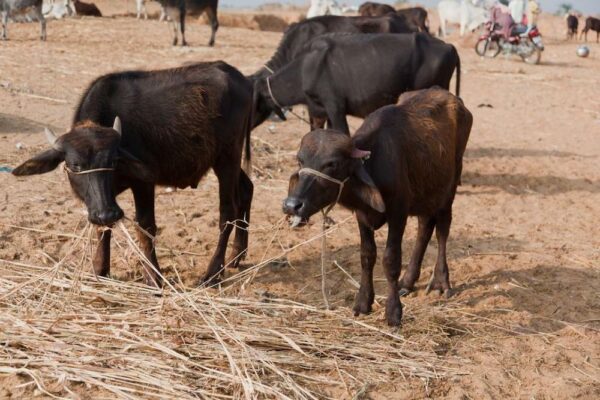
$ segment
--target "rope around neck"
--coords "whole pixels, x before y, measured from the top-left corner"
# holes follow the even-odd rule
[[[301,168],[298,172],[299,175],[308,174],[316,176],[324,179],[333,183],[336,183],[339,187],[338,193],[335,201],[329,205],[329,206],[325,211],[321,210],[323,214],[324,218],[328,216],[327,215],[339,201],[345,184],[349,180],[349,176],[343,180],[339,180],[323,173],[317,170],[309,168]]]
[[[81,175],[107,171],[113,171],[116,169],[114,168],[98,168],[81,171],[74,171],[65,165],[64,166],[64,170],[68,173],[74,175]]]
[[[270,77],[267,77],[266,80],[268,91],[271,98],[277,107],[283,110],[283,108],[276,99],[273,94],[271,87],[270,81]]]
[[[278,101],[276,99],[272,91],[270,81],[270,77],[267,77],[266,80],[267,88],[270,96],[272,100],[278,108],[280,108],[283,113],[284,107],[280,105]],[[296,113],[290,108],[288,111],[299,119],[311,126],[311,124],[308,120]],[[266,65],[265,68],[267,68]]]
[[[263,66],[266,70],[272,74],[274,74],[275,73],[273,69],[271,68],[266,64],[263,65]]]

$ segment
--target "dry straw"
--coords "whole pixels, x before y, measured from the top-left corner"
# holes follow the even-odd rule
[[[368,387],[410,377],[433,379],[457,373],[452,358],[440,358],[433,350],[441,337],[436,327],[426,326],[410,339],[386,327],[378,316],[358,319],[351,317],[349,309],[327,310],[283,299],[242,296],[232,288],[248,285],[255,273],[273,259],[268,259],[230,278],[221,289],[200,288],[190,289],[168,280],[164,290],[159,291],[135,282],[98,278],[89,272],[92,247],[92,227],[86,226],[81,232],[71,235],[71,246],[59,261],[45,255],[53,266],[47,267],[29,263],[0,260],[0,375],[19,374],[26,382],[23,390],[36,391],[53,398],[237,399],[274,398],[289,399],[360,398]],[[138,256],[150,267],[124,225],[120,224],[114,231],[120,247]],[[419,325],[419,313],[431,313],[431,310],[408,310],[405,319]],[[317,239],[319,235],[283,253]],[[336,229],[336,224],[321,234],[326,234]]]

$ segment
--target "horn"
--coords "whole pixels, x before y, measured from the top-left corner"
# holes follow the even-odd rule
[[[114,121],[113,128],[116,131],[121,135],[122,131],[121,122],[120,118],[117,116],[116,116]]]
[[[45,127],[44,131],[46,138],[51,146],[56,149],[58,150],[60,147],[57,143],[57,137],[53,131],[46,127]]]

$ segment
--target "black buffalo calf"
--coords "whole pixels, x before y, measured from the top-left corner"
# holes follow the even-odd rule
[[[70,131],[57,138],[48,130],[47,135],[53,147],[18,166],[12,173],[18,176],[39,174],[51,171],[64,161],[73,192],[86,204],[90,223],[109,227],[123,217],[123,212],[116,201],[116,196],[128,188],[132,190],[135,203],[138,237],[145,255],[158,271],[159,267],[152,238],[156,233],[154,196],[156,185],[195,188],[211,167],[218,178],[220,223],[218,244],[203,281],[217,281],[224,266],[227,243],[233,227],[228,222],[238,221],[232,254],[232,265],[237,265],[247,249],[248,235],[246,227],[249,220],[253,185],[241,166],[243,149],[246,142],[246,161],[250,161],[250,140],[252,85],[238,70],[223,62],[213,62],[160,71],[133,71],[109,74],[96,79],[85,92],[78,107]],[[99,234],[100,243],[94,258],[94,269],[98,275],[105,276],[109,274],[111,230],[106,230]],[[145,267],[145,281],[150,285],[161,286],[157,272]]]

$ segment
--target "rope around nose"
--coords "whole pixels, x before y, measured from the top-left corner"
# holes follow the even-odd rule
[[[69,168],[65,164],[63,168],[68,173],[74,175],[81,175],[94,173],[98,172],[109,171],[113,171],[116,169],[114,168],[98,168],[81,171],[74,171]]]
[[[343,180],[339,180],[312,168],[302,168],[298,171],[298,175],[307,174],[313,175],[319,177],[336,184],[339,185],[338,193],[335,201],[329,205],[329,206],[325,211],[321,210],[325,219],[328,214],[338,202],[340,198],[345,184],[349,180],[349,176]]]
[[[301,168],[298,172],[299,175],[306,174],[317,176],[335,184],[339,185],[338,193],[335,201],[329,205],[329,207],[325,210],[320,210],[323,216],[321,246],[321,289],[324,302],[326,309],[330,310],[330,305],[328,299],[326,287],[326,269],[325,264],[327,256],[326,253],[326,231],[328,223],[328,219],[327,215],[339,201],[342,192],[345,184],[349,180],[349,176],[343,180],[339,180],[312,168]]]

